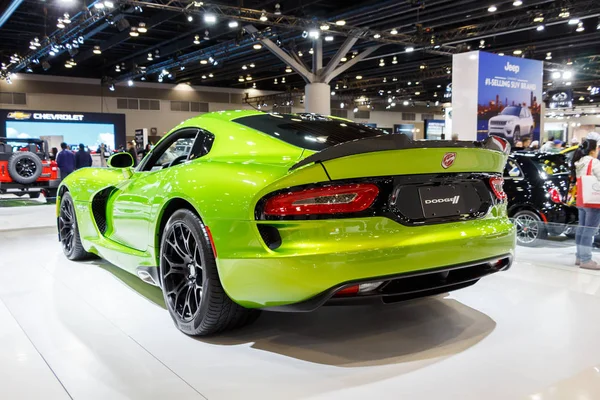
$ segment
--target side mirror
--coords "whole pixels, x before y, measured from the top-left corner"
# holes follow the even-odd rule
[[[112,168],[121,168],[119,169],[129,168],[134,165],[134,161],[131,155],[127,152],[119,152],[109,157],[107,161],[107,165]]]

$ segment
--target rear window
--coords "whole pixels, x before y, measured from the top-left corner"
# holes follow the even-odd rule
[[[540,171],[546,173],[547,175],[568,174],[570,173],[569,163],[564,155],[557,154],[555,155],[550,155],[536,158],[532,160],[536,165]]]
[[[383,135],[385,132],[366,126],[350,122],[311,115],[305,116],[294,115],[264,114],[238,118],[234,122],[265,133],[293,145],[303,148],[318,151],[342,143],[358,139],[368,138]]]

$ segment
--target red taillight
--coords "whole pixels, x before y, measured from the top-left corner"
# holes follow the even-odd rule
[[[373,203],[379,192],[379,188],[373,184],[351,184],[347,185],[337,185],[303,190],[294,192],[290,192],[277,195],[267,200],[264,210],[264,215],[279,216],[317,214],[326,214],[349,213],[364,211]]]
[[[562,197],[559,191],[555,188],[550,188],[548,192],[548,193],[550,196],[551,201],[558,204],[562,203]]]
[[[499,200],[503,200],[507,198],[507,196],[503,189],[503,185],[504,181],[503,178],[499,177],[494,177],[489,179],[490,186],[494,194]]]
[[[215,259],[217,258],[217,253],[213,238],[212,234],[208,226],[205,225],[205,227],[213,252]]]
[[[359,290],[359,285],[352,285],[354,286],[349,286],[340,290],[335,293],[335,296],[347,296],[354,295],[358,294]]]

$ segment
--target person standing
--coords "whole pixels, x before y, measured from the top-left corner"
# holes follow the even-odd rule
[[[62,151],[57,155],[56,160],[60,173],[61,179],[65,179],[69,174],[75,170],[76,161],[75,158],[75,154],[70,150],[65,142],[62,142],[60,146],[61,146]]]
[[[86,167],[91,167],[92,165],[92,158],[90,154],[85,150],[85,146],[83,144],[79,144],[79,150],[76,154],[75,170],[76,169],[78,169]]]
[[[128,147],[127,152],[132,156],[134,163],[133,167],[137,167],[138,163],[137,153],[135,143],[133,140],[132,142],[128,142]]]
[[[576,233],[576,243],[577,247],[575,264],[580,266],[580,268],[594,270],[600,270],[600,265],[592,259],[592,248],[593,238],[597,231],[600,225],[600,208],[583,207],[583,200],[580,194],[580,189],[578,184],[577,206],[578,210],[578,225]],[[578,179],[585,175],[592,175],[600,182],[600,162],[597,158],[598,152],[598,142],[595,140],[589,140],[585,139],[575,152],[573,159],[572,170],[572,174]]]

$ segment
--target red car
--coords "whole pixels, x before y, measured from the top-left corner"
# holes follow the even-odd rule
[[[58,167],[55,161],[50,161],[47,142],[39,139],[18,139],[0,138],[0,194],[11,193],[21,196],[27,193],[30,198],[37,198],[43,192],[46,197],[56,197],[56,193],[60,180],[58,174]]]

